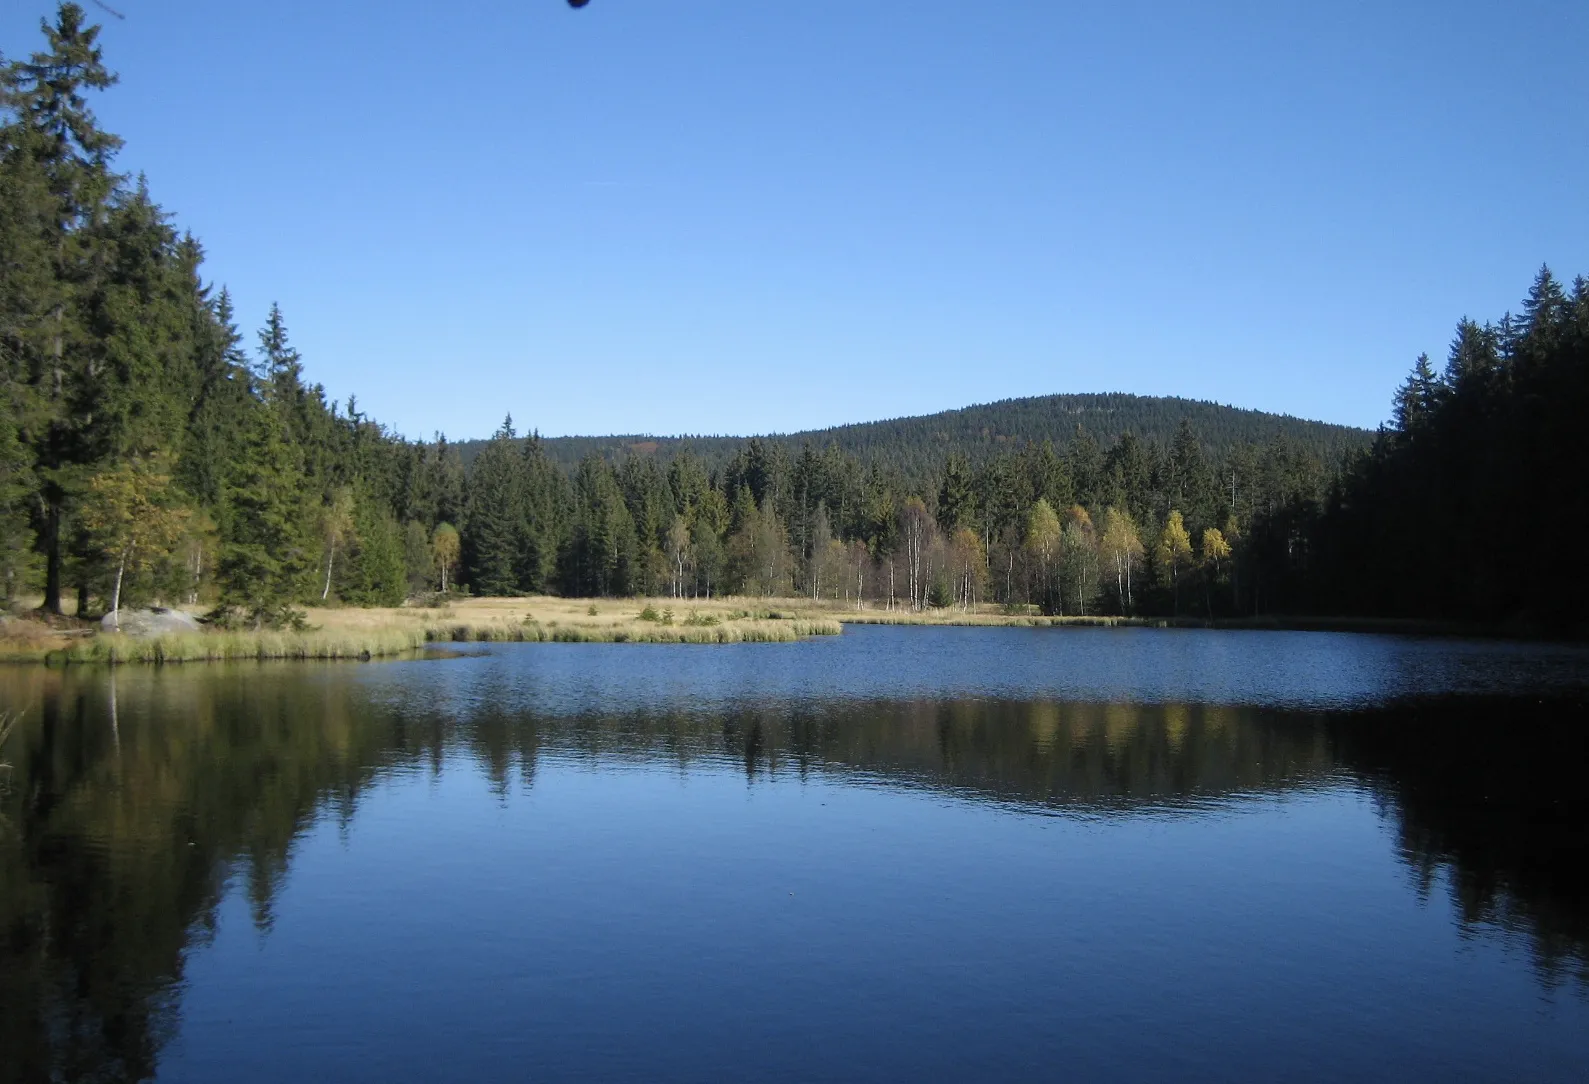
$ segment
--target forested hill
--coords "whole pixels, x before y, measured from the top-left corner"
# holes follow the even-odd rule
[[[908,478],[936,475],[949,452],[961,452],[977,467],[1002,451],[1018,450],[1029,442],[1065,444],[1080,424],[1104,447],[1125,431],[1154,444],[1168,447],[1183,421],[1190,422],[1207,450],[1217,458],[1239,443],[1266,443],[1279,436],[1330,463],[1338,463],[1345,452],[1366,448],[1373,438],[1370,431],[1189,399],[1112,393],[1041,396],[1006,400],[928,415],[846,425],[763,438],[793,453],[808,444],[819,449],[835,444],[841,451],[894,468]],[[571,468],[592,451],[614,460],[627,453],[658,454],[665,459],[686,445],[712,469],[723,466],[745,444],[742,436],[685,436],[614,435],[543,438],[544,449],[554,461]],[[465,462],[470,462],[487,441],[477,440],[459,443]],[[517,419],[527,427],[536,425],[537,418]]]

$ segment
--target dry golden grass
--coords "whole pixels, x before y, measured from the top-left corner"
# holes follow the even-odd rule
[[[440,607],[352,608],[310,608],[307,631],[206,631],[140,639],[113,634],[95,634],[87,629],[60,632],[34,620],[9,620],[0,634],[0,661],[80,663],[175,662],[263,659],[364,659],[412,652],[431,642],[499,642],[724,643],[787,642],[806,637],[842,633],[842,625],[824,612],[740,599],[702,601],[609,599],[598,600],[539,597],[456,600]]]

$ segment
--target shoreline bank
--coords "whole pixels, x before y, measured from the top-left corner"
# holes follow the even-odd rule
[[[1408,619],[1277,616],[1228,618],[1180,617],[1063,616],[1003,613],[993,609],[912,611],[879,609],[857,610],[801,599],[579,599],[536,597],[461,599],[435,607],[309,609],[310,629],[242,631],[216,629],[141,638],[99,631],[94,624],[12,619],[0,626],[0,662],[59,665],[261,660],[369,660],[417,652],[433,644],[525,642],[699,644],[780,643],[841,634],[845,625],[886,625],[932,627],[1133,628],[1332,632],[1583,642],[1534,629]]]

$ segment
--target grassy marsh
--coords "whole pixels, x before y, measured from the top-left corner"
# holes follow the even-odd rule
[[[714,644],[791,642],[805,637],[841,634],[843,626],[829,614],[738,599],[689,602],[667,599],[571,599],[539,597],[459,600],[437,608],[318,608],[307,611],[310,629],[303,631],[207,631],[141,638],[96,632],[91,626],[51,627],[32,620],[8,620],[0,634],[0,661],[81,664],[164,663],[277,659],[298,660],[370,659],[412,653],[430,643],[513,642]]]

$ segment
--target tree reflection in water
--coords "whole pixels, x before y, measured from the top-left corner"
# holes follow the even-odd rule
[[[1145,811],[1191,816],[1241,795],[1361,782],[1374,790],[1398,825],[1404,858],[1428,892],[1443,869],[1466,922],[1527,940],[1545,982],[1589,981],[1588,800],[1579,778],[1588,751],[1582,702],[1461,699],[1326,715],[1209,706],[980,701],[796,704],[704,713],[673,712],[554,717],[503,711],[489,694],[451,704],[374,695],[356,668],[332,664],[125,670],[113,675],[28,668],[0,672],[0,702],[23,717],[2,752],[13,768],[0,802],[0,1046],[9,1079],[132,1080],[153,1076],[162,1046],[176,1033],[186,955],[208,942],[228,883],[241,881],[259,929],[268,931],[295,840],[317,816],[350,821],[368,784],[394,769],[438,773],[461,758],[485,775],[504,798],[549,756],[599,764],[642,762],[743,770],[750,785],[788,775],[822,774],[864,785],[917,788],[1060,815],[1129,816]]]

